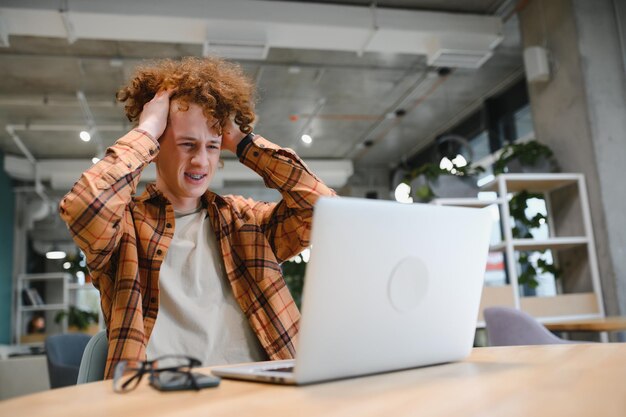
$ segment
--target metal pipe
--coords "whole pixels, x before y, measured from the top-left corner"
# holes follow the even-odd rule
[[[364,148],[362,145],[383,123],[388,118],[382,117],[374,122],[365,132],[356,143],[358,144],[342,157],[353,159],[359,159],[367,152],[368,148]],[[411,86],[402,93],[386,110],[384,114],[391,114],[398,109],[401,104],[412,94],[419,88],[427,77],[429,71],[427,67]]]
[[[42,131],[55,132],[78,131],[85,130],[86,126],[83,124],[11,124],[6,127],[10,127],[16,131]],[[96,130],[101,131],[115,132],[125,131],[125,126],[122,124],[111,124],[107,125],[98,125]]]
[[[294,149],[296,144],[300,143],[300,139],[304,134],[308,132],[313,121],[317,117],[321,111],[327,100],[323,97],[317,100],[316,107],[307,120],[296,137],[293,142]]]
[[[11,137],[16,145],[22,152],[25,156],[28,161],[33,165],[37,164],[36,160],[32,154],[25,145],[19,136],[15,132],[14,126],[8,125],[4,128]]]
[[[621,17],[622,17],[620,8],[624,5],[620,6],[617,1],[613,0],[612,5],[613,3],[614,13],[618,35],[618,41],[622,58],[623,71],[626,72],[626,46],[624,43],[625,37],[622,25]],[[624,15],[626,18],[626,13]]]
[[[12,125],[8,125],[4,128],[11,137],[15,143],[18,148],[22,151],[26,158],[33,166],[34,175],[35,179],[35,184],[34,191],[46,204],[50,204],[50,199],[46,194],[42,183],[41,183],[37,160],[35,158],[23,142],[20,137],[16,134],[14,129]]]
[[[103,157],[104,153],[104,147],[102,139],[97,128],[95,124],[95,119],[91,111],[85,95],[82,90],[78,90],[76,93],[79,102],[84,116],[91,131],[91,136],[94,137],[97,148],[98,159]]]
[[[8,95],[0,97],[0,106],[38,106],[61,107],[75,107],[80,106],[75,97],[76,96],[64,96],[50,97],[46,95],[40,96],[21,97]],[[114,108],[119,105],[113,100],[105,100],[101,99],[95,101],[91,99],[90,106],[93,107]]]

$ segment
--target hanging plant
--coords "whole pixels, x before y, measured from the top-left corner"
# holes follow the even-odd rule
[[[480,166],[474,166],[468,163],[467,165],[461,166],[454,164],[450,170],[440,168],[440,166],[434,163],[426,163],[408,174],[404,182],[413,187],[413,192],[418,201],[427,202],[437,197],[443,197],[434,190],[440,177],[443,176],[458,178],[460,181],[472,179],[486,170]],[[478,189],[472,182],[472,186],[475,186],[477,193]]]
[[[78,272],[82,272],[88,282],[90,273],[90,272],[87,266],[86,261],[84,254],[80,251],[77,251],[73,254],[68,253],[64,260],[64,263],[68,263],[69,267],[65,270],[73,276],[76,277]]]
[[[503,147],[498,159],[493,165],[493,170],[495,175],[513,171],[523,172],[527,171],[538,172],[554,172],[558,170],[558,165],[554,157],[553,151],[547,146],[535,140],[526,142],[509,144]],[[516,165],[515,169],[510,169]]]

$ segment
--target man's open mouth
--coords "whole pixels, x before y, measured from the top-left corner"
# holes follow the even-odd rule
[[[207,176],[205,175],[207,174],[195,174],[185,173],[185,176],[194,180],[200,180]]]

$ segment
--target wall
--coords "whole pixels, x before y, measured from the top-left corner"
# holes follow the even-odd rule
[[[614,270],[617,295],[622,314],[626,313],[626,216],[626,194],[623,177],[624,173],[623,165],[626,161],[626,70],[624,62],[624,45],[620,43],[618,21],[621,26],[622,43],[626,26],[626,2],[619,0],[587,1],[573,0],[574,12],[577,29],[580,54],[580,62],[587,98],[588,120],[599,179],[600,195],[607,225],[608,249]]]
[[[528,85],[536,138],[554,149],[563,172],[583,172],[586,177],[606,313],[612,315],[626,313],[626,257],[624,252],[626,220],[622,213],[626,212],[626,198],[620,172],[626,156],[624,109],[626,87],[624,83],[624,70],[612,0],[583,1],[571,0],[534,0],[529,2],[520,14],[523,47],[545,46],[551,54],[552,74],[549,82]]]
[[[4,170],[4,154],[0,151],[0,258],[0,344],[10,344],[11,334],[12,302],[13,279],[12,278],[13,256],[13,248],[14,196],[11,181]]]

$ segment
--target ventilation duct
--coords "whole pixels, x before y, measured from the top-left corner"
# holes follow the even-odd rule
[[[428,63],[430,66],[441,67],[466,68],[477,69],[492,56],[492,52],[488,50],[464,50],[444,49],[440,49],[431,56],[429,56]]]
[[[240,41],[205,41],[203,49],[203,56],[215,55],[224,58],[231,59],[254,60],[262,60],[266,59],[269,49],[268,45],[261,43],[257,44]]]

